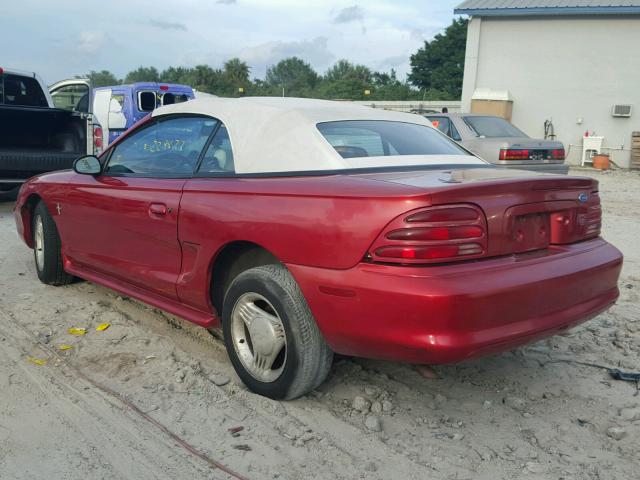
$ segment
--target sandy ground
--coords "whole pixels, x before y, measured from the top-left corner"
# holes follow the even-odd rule
[[[85,281],[59,288],[44,286],[36,279],[31,252],[17,239],[9,202],[0,206],[0,479],[215,479],[234,478],[189,452],[159,428],[117,398],[122,397],[200,451],[247,478],[487,479],[539,478],[568,479],[640,479],[640,396],[634,383],[612,380],[605,370],[556,360],[571,359],[640,372],[640,175],[632,172],[588,173],[600,179],[604,210],[604,236],[624,252],[626,259],[620,283],[621,297],[615,308],[571,332],[505,354],[436,369],[442,379],[425,380],[410,365],[354,359],[337,360],[328,381],[312,394],[292,402],[271,401],[248,392],[233,372],[221,342],[197,327]],[[69,327],[86,327],[89,333],[78,337],[66,333]],[[62,343],[74,348],[58,353],[64,362],[51,353]],[[99,390],[91,381],[109,387],[117,396]],[[107,321],[112,327],[97,333],[94,327]],[[36,365],[27,358],[47,359],[47,365]],[[245,427],[234,435],[228,429]]]

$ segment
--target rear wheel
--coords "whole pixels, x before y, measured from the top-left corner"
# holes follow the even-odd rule
[[[235,370],[246,385],[254,392],[274,399],[292,399],[307,393],[321,384],[329,373],[333,355],[323,338],[300,290],[290,273],[282,265],[267,265],[249,269],[237,276],[232,282],[225,296],[223,308],[223,331],[226,348]]]
[[[55,223],[43,201],[39,201],[34,211],[32,229],[34,241],[34,258],[38,277],[41,282],[50,285],[64,285],[70,283],[73,277],[64,271],[61,250],[61,245],[60,238]]]

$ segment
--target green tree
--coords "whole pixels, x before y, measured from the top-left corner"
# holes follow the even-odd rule
[[[115,75],[109,71],[106,70],[96,71],[91,70],[87,75],[83,76],[76,75],[76,78],[88,78],[94,87],[100,87],[117,85],[121,83],[121,81],[117,79]]]
[[[163,81],[174,83],[182,83],[190,86],[200,91],[221,95],[224,84],[223,79],[223,71],[219,69],[214,69],[207,65],[197,65],[192,68],[179,67],[165,70],[162,74]]]
[[[126,76],[124,80],[126,84],[138,82],[160,82],[160,76],[157,69],[154,67],[144,67],[140,66],[140,67],[134,70],[129,72]]]
[[[246,63],[237,58],[232,58],[224,63],[220,83],[218,94],[229,96],[234,96],[241,95],[247,92],[251,83],[249,78],[250,68]],[[244,93],[240,92],[239,88],[242,88]]]
[[[284,87],[286,96],[305,97],[313,96],[315,88],[319,81],[319,77],[311,65],[299,58],[294,56],[280,61],[275,65],[268,68],[266,73],[265,82],[272,95],[279,95]]]
[[[355,65],[346,60],[342,59],[337,62],[326,72],[325,77],[326,81],[357,80],[362,82],[366,82],[370,81],[372,74],[371,70],[367,67],[363,65]]]
[[[223,72],[227,80],[233,83],[236,83],[240,85],[249,83],[250,67],[246,63],[242,61],[238,58],[232,58],[224,63]]]
[[[327,71],[323,78],[318,92],[323,98],[360,100],[365,98],[365,90],[370,90],[372,82],[372,73],[370,69],[363,65],[355,65],[346,60],[340,60]]]
[[[192,69],[183,67],[169,67],[162,71],[160,75],[160,82],[171,83],[184,84],[188,83],[189,79],[188,78],[190,74]]]
[[[392,68],[389,73],[383,72],[373,72],[372,77],[372,85],[370,99],[375,100],[407,100],[420,98],[420,92],[414,89],[406,82],[400,81],[397,77],[397,72]]]
[[[457,99],[461,97],[465,52],[468,19],[459,18],[453,21],[451,25],[446,28],[444,34],[437,34],[431,42],[425,41],[424,46],[411,56],[411,71],[408,78],[411,83],[425,92],[425,97],[431,91],[439,91],[448,97],[442,99]]]

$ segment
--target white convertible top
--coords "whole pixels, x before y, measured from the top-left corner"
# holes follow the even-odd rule
[[[158,108],[151,115],[155,117],[169,114],[184,113],[207,115],[221,120],[227,128],[232,146],[236,173],[255,173],[322,170],[331,170],[390,165],[389,157],[365,157],[345,159],[331,146],[316,127],[318,123],[348,120],[384,120],[410,123],[432,127],[430,121],[419,115],[387,111],[343,102],[285,97],[246,97],[237,99],[214,97],[206,97]],[[437,156],[414,156],[394,157],[393,165],[409,165],[447,163],[485,163],[475,157],[467,155],[441,155]]]

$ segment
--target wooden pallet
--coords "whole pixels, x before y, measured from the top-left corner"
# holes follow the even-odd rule
[[[631,167],[634,168],[640,169],[640,131],[635,131],[637,132],[632,132],[631,153]]]

